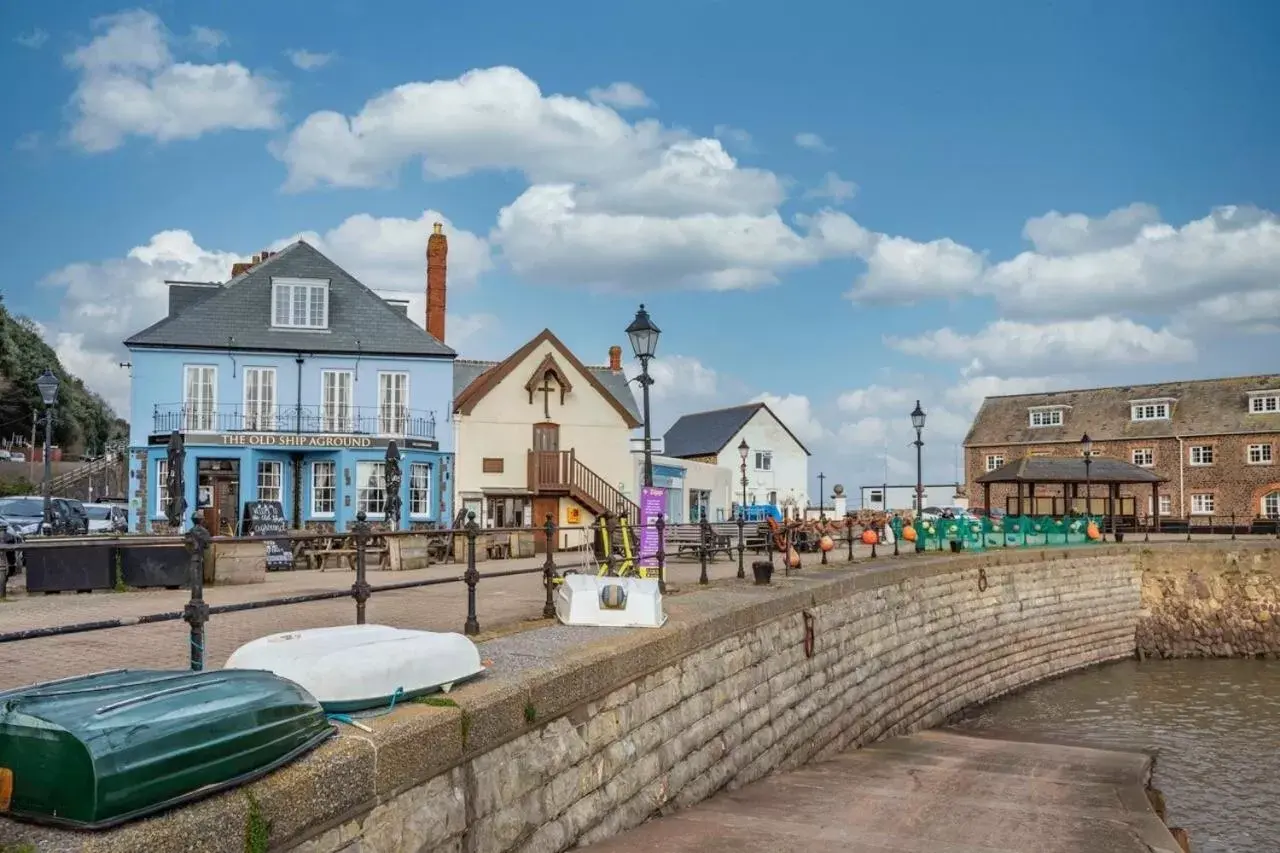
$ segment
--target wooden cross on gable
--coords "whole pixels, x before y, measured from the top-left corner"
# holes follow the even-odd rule
[[[551,393],[559,389],[560,404],[563,406],[566,394],[572,390],[572,386],[552,354],[548,353],[526,383],[525,387],[529,395],[529,404],[534,404],[535,393],[541,393],[544,410],[544,420],[551,420],[550,407]]]

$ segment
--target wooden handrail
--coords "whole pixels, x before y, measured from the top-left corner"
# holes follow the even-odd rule
[[[607,511],[616,514],[626,513],[632,521],[639,520],[639,506],[594,471],[577,459],[575,450],[565,451],[530,451],[529,459],[530,489],[535,492],[541,489],[576,491]]]

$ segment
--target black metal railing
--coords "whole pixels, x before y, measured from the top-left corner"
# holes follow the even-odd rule
[[[574,530],[592,534],[598,553],[606,529],[612,546],[599,556],[602,575],[636,574],[628,564],[644,563],[647,557],[637,542],[630,550],[621,544],[613,518],[600,519],[594,527],[558,527],[550,514],[538,529],[546,546],[542,566],[483,572],[477,568],[476,543],[481,534],[527,532],[531,528],[480,528],[471,512],[464,527],[392,532],[374,530],[361,512],[349,533],[355,541],[354,583],[348,588],[212,606],[204,600],[204,567],[209,546],[227,542],[315,540],[332,537],[331,533],[307,532],[241,537],[213,537],[195,517],[195,524],[184,536],[81,536],[72,541],[52,539],[0,544],[0,600],[6,596],[8,580],[23,552],[63,548],[182,545],[188,553],[190,596],[183,609],[142,615],[0,632],[0,644],[181,620],[187,623],[191,670],[205,667],[206,630],[212,616],[350,597],[355,603],[355,624],[365,624],[367,603],[375,594],[461,583],[466,586],[467,604],[462,630],[470,636],[481,632],[478,597],[484,580],[525,575],[540,575],[545,594],[540,616],[555,618],[554,585],[575,568],[562,571],[555,561],[559,531]],[[744,551],[758,546],[761,537],[767,558],[751,563],[755,584],[770,584],[776,553],[782,556],[785,576],[802,569],[803,554],[819,551],[821,566],[836,563],[842,555],[846,564],[866,562],[855,558],[855,544],[870,546],[869,560],[891,556],[877,553],[877,547],[888,548],[882,529],[847,517],[819,523],[795,522],[774,527],[735,522],[712,526],[706,519],[692,526],[696,532],[694,555],[700,566],[698,585],[709,585],[708,564],[722,551],[733,557],[735,537],[739,579],[744,579]],[[368,582],[368,558],[380,539],[420,536],[465,537],[465,569],[459,575],[381,584]],[[669,525],[660,514],[653,523],[657,547],[651,556],[661,591],[667,592],[667,568],[682,525]],[[1244,525],[1232,522],[1188,527],[1184,536],[1172,537],[1172,543],[1212,538],[1238,538]],[[894,536],[892,557],[923,553],[923,538],[911,543]],[[1150,534],[1168,532],[1143,523],[1130,532],[1143,534],[1142,541],[1150,541]],[[1257,538],[1280,539],[1280,526],[1266,533],[1255,526],[1248,531]],[[938,538],[935,555],[951,542]],[[639,538],[640,524],[630,528],[633,537]]]
[[[155,405],[153,415],[153,433],[183,432],[234,433],[284,433],[361,435],[435,439],[436,423],[433,412],[396,406],[284,406],[250,407],[231,405],[179,403]]]

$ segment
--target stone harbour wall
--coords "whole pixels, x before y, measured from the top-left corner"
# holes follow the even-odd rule
[[[301,853],[424,851],[551,853],[605,838],[655,815],[697,803],[721,789],[739,787],[770,773],[886,737],[932,726],[963,707],[1070,670],[1131,655],[1140,593],[1131,556],[1083,556],[1012,565],[959,566],[936,574],[893,573],[884,583],[787,614],[713,644],[580,707],[384,803],[368,814],[294,848]]]
[[[1280,657],[1280,548],[1228,547],[1213,549],[1190,549],[1173,559],[1161,552],[1143,550],[1137,558],[1142,580],[1142,616],[1137,625],[1136,643],[1139,656],[1162,658],[1211,657]]]

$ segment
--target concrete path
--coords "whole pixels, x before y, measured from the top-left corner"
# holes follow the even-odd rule
[[[1030,853],[1180,853],[1180,848],[1149,805],[1144,789],[1151,761],[1145,754],[979,738],[937,730],[883,742],[716,796],[699,805],[650,822],[610,840],[584,848],[591,853],[819,853]]]

